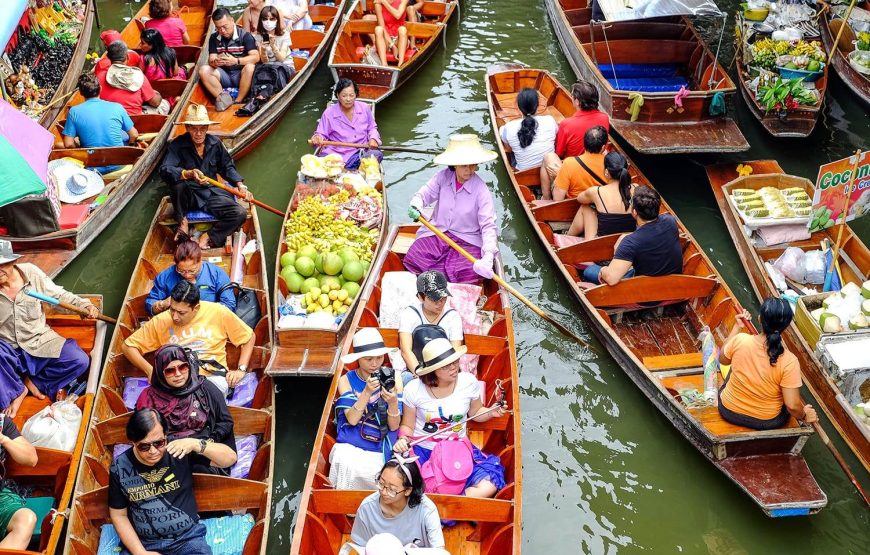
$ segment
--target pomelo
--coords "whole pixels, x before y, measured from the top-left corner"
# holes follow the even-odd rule
[[[807,66],[806,70],[816,72],[814,71],[819,71],[821,67],[820,62],[816,60],[810,60],[807,65]]]
[[[292,293],[300,293],[302,285],[304,284],[305,278],[296,272],[292,272],[289,276],[285,276],[284,279],[288,289]]]
[[[331,276],[335,276],[341,273],[345,261],[338,254],[330,252],[323,255],[322,266],[323,272]]]
[[[338,253],[342,259],[345,264],[352,261],[360,261],[358,256],[350,247],[346,247]]]
[[[282,269],[286,267],[293,267],[295,263],[296,257],[296,252],[288,251],[281,255],[280,260],[280,264]]]
[[[306,294],[313,288],[319,287],[319,281],[315,278],[309,278],[305,279],[300,290],[301,293]]]
[[[317,252],[316,248],[312,245],[305,245],[297,251],[297,258],[302,256],[307,257],[313,260],[316,256]]]
[[[362,279],[364,272],[363,265],[357,260],[356,260],[345,263],[342,272],[343,277],[350,282],[357,282]]]
[[[295,262],[295,268],[298,273],[305,277],[310,277],[314,274],[315,270],[315,265],[314,261],[310,258],[306,256],[298,256]]]
[[[338,278],[334,276],[327,275],[320,278],[320,288],[325,291],[335,290],[340,289],[341,285]]]
[[[294,267],[290,266],[291,267],[285,267],[281,269],[280,274],[280,275],[285,282],[286,283],[287,282],[290,275],[293,274],[297,273]]]
[[[314,259],[316,272],[321,274],[324,273],[322,261],[323,261],[323,254],[317,254],[315,258]]]
[[[342,290],[346,291],[348,294],[348,298],[352,299],[356,297],[359,292],[360,287],[356,282],[349,281],[342,286]]]

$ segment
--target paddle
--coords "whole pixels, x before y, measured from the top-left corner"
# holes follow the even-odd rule
[[[436,155],[440,152],[407,147],[384,145],[380,145],[376,148],[383,151],[405,152],[432,155]],[[326,146],[338,146],[345,147],[367,149],[371,147],[367,144],[342,142],[321,140],[319,145]],[[312,140],[308,140],[309,144],[315,144]]]
[[[573,333],[564,326],[547,314],[539,307],[532,302],[510,285],[503,280],[500,276],[494,275],[493,280],[527,306],[534,312],[542,318],[551,323],[556,329],[585,347],[591,349],[591,345]],[[437,236],[473,264],[478,261],[474,257],[445,234],[434,226],[423,217],[419,217],[418,221],[433,232]]]
[[[30,296],[44,302],[81,314],[87,316],[87,310],[76,306],[69,303],[63,302],[57,299],[44,294],[27,289],[25,289],[25,293]],[[113,324],[117,324],[117,320],[99,313],[96,319],[104,321]]]
[[[827,61],[826,65],[830,64],[839,46],[839,42],[845,27],[848,26],[848,19],[856,3],[856,0],[852,0],[848,8],[844,18],[840,22],[840,26]],[[826,4],[827,10],[831,9],[830,5]]]
[[[205,177],[209,184],[210,184],[226,191],[240,198],[247,200],[245,194],[234,188],[223,184],[206,176]],[[279,210],[253,198],[248,201],[255,205],[263,208],[275,214],[283,217],[285,213]]]
[[[845,189],[845,196],[843,209],[841,214],[843,221],[839,226],[837,237],[832,255],[831,265],[826,273],[823,287],[823,291],[830,291],[831,284],[837,261],[839,254],[840,244],[842,239],[843,229],[846,225],[846,219],[851,198],[852,192],[852,187],[855,181],[855,176],[861,156],[861,148],[855,151],[855,161],[851,169],[850,180]]]
[[[864,491],[845,461],[826,433],[822,428],[818,422],[813,422],[812,426],[823,442],[829,449],[839,465],[853,485],[862,497],[865,503],[870,507],[870,498],[868,498],[868,494]]]

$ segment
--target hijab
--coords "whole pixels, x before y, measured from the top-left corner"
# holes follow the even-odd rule
[[[198,374],[199,363],[190,351],[174,344],[167,344],[158,349],[155,354],[155,361],[151,377],[151,386],[142,392],[137,402],[137,409],[152,408],[163,414],[167,422],[167,434],[176,439],[194,435],[207,426],[210,412],[209,401],[203,384],[206,379]],[[173,361],[182,361],[189,364],[188,379],[181,387],[175,388],[167,382],[164,372],[165,368]]]

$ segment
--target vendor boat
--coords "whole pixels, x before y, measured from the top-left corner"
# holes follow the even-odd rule
[[[870,41],[866,41],[859,47],[858,32],[870,33],[870,6],[865,2],[857,2],[847,22],[843,19],[848,8],[849,2],[842,4],[823,2],[825,12],[819,19],[821,35],[826,51],[830,52],[837,40],[837,49],[831,62],[838,75],[853,93],[863,101],[865,105],[870,105]],[[840,35],[841,27],[845,25]]]
[[[476,334],[465,332],[465,343],[469,354],[478,356],[476,372],[488,400],[501,386],[511,414],[484,423],[468,422],[468,438],[482,450],[499,456],[505,469],[506,486],[490,500],[453,495],[426,494],[438,506],[440,519],[457,521],[455,526],[444,528],[445,548],[450,554],[471,553],[483,555],[517,555],[521,554],[522,480],[522,462],[518,373],[512,315],[508,293],[491,280],[484,280],[482,286],[462,285],[482,289],[479,293],[483,310],[494,314],[492,325]],[[294,530],[291,554],[336,553],[344,543],[350,541],[351,521],[347,516],[355,513],[361,501],[373,491],[337,490],[329,483],[329,456],[336,439],[334,420],[334,403],[338,396],[338,383],[345,370],[340,368],[334,373],[316,438],[299,504],[297,523]],[[361,309],[356,314],[346,339],[340,349],[342,355],[352,351],[352,336],[361,327],[377,327],[388,347],[398,347],[398,328],[381,326],[383,300],[393,293],[383,289],[385,276],[405,271],[402,260],[415,238],[419,225],[392,226],[383,248],[372,266],[373,276],[366,285],[360,297]],[[504,276],[500,257],[496,263],[496,275]]]
[[[551,115],[558,121],[575,113],[569,91],[543,70],[493,65],[486,76],[487,96],[494,133],[518,199],[539,239],[575,295],[596,336],[641,392],[710,463],[741,489],[770,517],[814,514],[827,504],[827,497],[818,486],[800,451],[814,430],[792,418],[784,428],[760,432],[724,421],[714,405],[683,402],[684,397],[705,391],[703,358],[698,339],[702,331],[709,330],[715,343],[721,347],[742,308],[698,243],[678,220],[683,257],[683,273],[657,277],[642,276],[624,279],[616,286],[585,284],[580,268],[594,261],[612,259],[617,234],[580,242],[561,234],[572,220],[578,208],[576,199],[537,204],[533,191],[539,185],[538,168],[518,172],[511,169],[507,147],[500,139],[498,130],[507,122],[521,117],[515,101],[520,90],[529,87],[538,91],[540,102],[538,113]],[[631,164],[632,183],[651,186],[648,179]],[[661,213],[675,214],[663,200]],[[609,149],[622,152],[613,143]]]

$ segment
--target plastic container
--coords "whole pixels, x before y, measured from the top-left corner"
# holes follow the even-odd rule
[[[799,69],[793,69],[777,66],[777,69],[783,79],[793,79],[800,78],[805,82],[814,82],[822,76],[824,72],[825,64],[820,62],[820,68],[816,71],[811,71]]]
[[[749,21],[764,21],[767,17],[769,13],[769,8],[765,7],[752,7],[747,3],[742,3],[741,6],[743,9],[743,14],[745,19]]]

